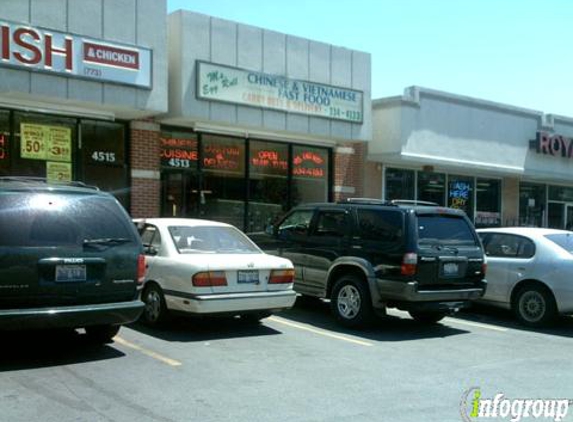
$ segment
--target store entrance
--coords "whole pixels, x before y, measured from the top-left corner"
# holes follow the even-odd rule
[[[173,171],[163,171],[161,179],[162,197],[161,212],[162,217],[200,217],[201,192],[200,187],[200,179],[199,174],[195,172]]]
[[[573,230],[573,204],[567,204],[566,207],[566,212],[565,229],[568,230]]]

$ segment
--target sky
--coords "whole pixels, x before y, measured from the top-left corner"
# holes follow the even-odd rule
[[[573,63],[572,44],[573,1],[568,0],[280,0],[167,0],[169,12],[183,9],[370,53],[372,61],[372,99],[403,94],[404,88],[414,85],[569,117],[573,117]]]

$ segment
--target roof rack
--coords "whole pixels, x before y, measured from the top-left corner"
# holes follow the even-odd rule
[[[398,205],[405,205],[424,206],[439,206],[439,204],[434,202],[417,200],[406,200],[397,199],[390,201],[391,204]]]
[[[340,201],[339,202],[339,203],[354,204],[377,205],[396,205],[391,202],[386,200],[371,198],[347,198],[347,199]]]
[[[0,182],[11,182],[34,183],[39,183],[52,184],[64,186],[78,187],[96,190],[100,191],[99,190],[98,186],[88,185],[83,182],[79,181],[66,181],[62,182],[58,181],[48,181],[47,178],[28,176],[0,176]]]

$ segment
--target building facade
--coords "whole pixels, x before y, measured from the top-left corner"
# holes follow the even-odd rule
[[[260,230],[289,207],[301,202],[330,200],[362,193],[366,145],[371,137],[371,113],[370,54],[364,53],[181,10],[167,16],[165,0],[84,0],[80,3],[63,0],[7,0],[3,2],[0,20],[0,176],[31,176],[56,181],[78,180],[114,193],[134,217],[175,216],[208,218],[229,222],[247,230]]]
[[[406,88],[403,96],[380,99],[373,102],[373,141],[369,144],[366,192],[373,196],[389,199],[411,199],[424,200],[464,210],[477,226],[519,225],[570,228],[573,224],[573,168],[572,152],[573,119],[473,98],[417,87]]]

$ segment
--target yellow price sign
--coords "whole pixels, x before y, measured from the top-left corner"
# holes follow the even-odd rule
[[[42,125],[30,124],[21,124],[20,132],[21,136],[21,157],[31,159],[44,160],[46,157],[46,140],[45,138],[46,134]]]
[[[54,162],[48,161],[46,164],[46,177],[49,182],[68,182],[72,180],[72,167],[71,163],[58,162]]]
[[[42,125],[23,123],[21,125],[21,144],[20,149],[22,158],[41,160],[58,161],[71,162],[71,129],[66,127]]]

